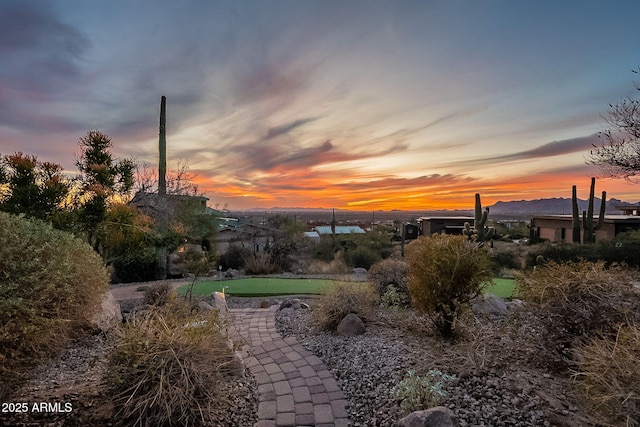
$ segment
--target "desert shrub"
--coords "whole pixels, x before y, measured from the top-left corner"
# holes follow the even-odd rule
[[[588,409],[596,414],[604,425],[635,426],[640,425],[640,366],[637,361],[640,353],[640,328],[637,323],[628,323],[620,326],[615,337],[602,337],[592,338],[576,349],[579,361],[573,377],[578,389],[584,400]]]
[[[443,389],[443,385],[454,380],[456,377],[445,374],[438,370],[429,370],[425,376],[416,375],[415,371],[410,370],[402,381],[395,386],[391,391],[393,397],[400,402],[400,406],[405,415],[415,411],[437,406],[446,393]]]
[[[125,253],[114,259],[111,265],[113,266],[112,283],[125,283],[149,281],[155,279],[156,271],[156,265],[155,248],[151,247],[135,252]]]
[[[224,323],[215,309],[205,314],[190,311],[188,305],[174,299],[168,305],[156,307],[133,319],[117,331],[116,341],[108,357],[107,384],[117,412],[115,419],[120,425],[133,426],[147,426],[200,425],[207,423],[215,423],[210,414],[211,405],[224,401],[224,396],[217,391],[236,368],[232,352],[227,346]]]
[[[380,297],[381,305],[387,307],[397,310],[402,306],[406,304],[406,300],[404,295],[399,292],[395,286],[389,285],[383,295]]]
[[[336,330],[338,325],[345,316],[350,313],[356,314],[364,321],[372,318],[373,308],[379,304],[379,297],[368,283],[349,282],[335,283],[326,294],[321,297],[314,307],[312,314],[312,322],[319,330]]]
[[[341,252],[334,253],[334,258],[329,262],[322,261],[318,260],[312,261],[307,265],[305,269],[307,274],[345,274],[349,272],[349,268],[346,263],[345,263]]]
[[[220,255],[218,262],[222,267],[223,270],[234,269],[239,270],[245,267],[245,263],[243,253],[243,248],[239,246],[235,245],[230,245],[224,253]]]
[[[490,255],[491,267],[492,271],[495,276],[500,276],[504,270],[516,270],[521,267],[519,263],[515,253],[511,251],[495,251]]]
[[[312,246],[312,254],[314,259],[326,262],[331,262],[334,258],[336,253],[342,253],[345,261],[350,267],[357,267],[368,268],[376,262],[382,259],[389,257],[393,251],[391,239],[392,234],[384,230],[377,229],[364,234],[338,235],[334,238],[324,238],[317,244]]]
[[[272,274],[281,272],[280,266],[276,263],[270,253],[266,252],[255,252],[245,251],[243,257],[245,264],[245,270],[247,274],[253,275]]]
[[[0,376],[3,380],[0,395],[7,395],[10,383],[19,377],[20,366],[33,368],[34,361],[50,355],[63,346],[70,334],[87,326],[100,303],[102,294],[108,290],[109,284],[108,273],[100,258],[89,245],[67,233],[52,228],[49,224],[0,212],[0,325]]]
[[[566,243],[552,244],[547,242],[542,244],[537,245],[528,252],[526,259],[526,266],[530,268],[538,264],[537,260],[541,257],[545,260],[557,263],[577,262],[588,257],[586,252],[590,246],[570,243]]]
[[[388,258],[373,265],[369,271],[368,278],[371,283],[382,298],[388,291],[392,287],[400,299],[399,305],[406,306],[410,304],[410,300],[407,286],[408,274],[408,269],[407,264],[404,260]]]
[[[407,264],[404,260],[389,258],[373,264],[368,273],[368,278],[380,296],[386,292],[388,286],[393,286],[401,292],[408,292],[407,289],[408,269]]]
[[[462,312],[469,307],[470,301],[482,292],[492,278],[488,252],[464,236],[439,234],[428,237],[422,237],[410,243],[406,249],[409,272],[408,288],[413,306],[429,315],[439,333],[446,338],[455,335],[455,322]]]
[[[144,304],[159,306],[165,305],[169,302],[171,295],[171,286],[169,282],[163,282],[147,287],[144,291],[143,300]]]
[[[582,261],[560,264],[549,262],[536,268],[519,277],[516,282],[517,295],[529,303],[532,314],[542,322],[542,346],[548,352],[541,356],[550,367],[560,370],[569,366],[572,362],[572,349],[579,339],[590,337],[605,337],[615,335],[617,325],[624,321],[627,316],[632,316],[640,311],[640,295],[634,290],[631,280],[632,272],[620,266],[614,265],[607,268],[604,261],[594,262]]]
[[[366,246],[359,246],[354,249],[346,252],[345,255],[345,260],[350,267],[355,267],[364,268],[368,270],[373,264],[380,260],[380,256],[372,249]]]
[[[600,241],[592,245],[584,245],[569,243],[565,243],[553,244],[547,243],[539,245],[531,250],[527,256],[526,263],[527,267],[532,267],[536,265],[536,258],[542,256],[547,261],[552,261],[556,263],[576,262],[583,260],[594,262],[600,261],[604,261],[607,266],[611,264],[622,263],[632,267],[640,267],[640,240],[636,239],[634,234],[628,233],[617,237],[615,241]]]

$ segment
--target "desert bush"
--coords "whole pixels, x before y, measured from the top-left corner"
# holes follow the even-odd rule
[[[147,287],[144,291],[143,300],[144,304],[159,306],[163,306],[169,302],[171,295],[171,286],[169,282],[163,282]]]
[[[218,261],[221,266],[223,270],[234,269],[239,270],[243,268],[245,264],[243,256],[243,248],[237,245],[230,245],[225,252],[221,254]]]
[[[635,237],[636,235],[632,233],[626,233],[617,237],[615,241],[600,241],[592,245],[583,245],[571,243],[565,243],[553,244],[547,243],[535,246],[528,254],[526,261],[527,268],[535,266],[537,257],[542,256],[545,260],[557,263],[576,262],[583,260],[594,262],[600,261],[604,261],[607,266],[611,264],[622,263],[632,267],[640,267],[640,240]]]
[[[523,274],[516,281],[517,295],[529,303],[531,314],[542,322],[542,346],[548,352],[541,356],[550,367],[560,370],[567,368],[572,362],[574,345],[581,339],[592,337],[605,337],[615,335],[618,326],[628,316],[633,316],[640,311],[640,295],[634,290],[631,280],[632,272],[625,268],[617,265],[612,265],[607,268],[604,261],[594,262],[583,261],[560,264],[549,262]]]
[[[384,293],[380,298],[381,304],[382,306],[391,308],[395,310],[406,304],[406,300],[404,295],[399,292],[395,286],[390,285]]]
[[[452,337],[455,333],[455,322],[462,312],[470,306],[470,301],[482,292],[492,278],[488,252],[464,236],[439,234],[428,237],[422,237],[410,243],[406,249],[409,272],[408,288],[413,306],[429,315],[439,333],[445,337]]]
[[[345,262],[340,251],[334,254],[334,259],[328,262],[317,260],[309,262],[305,269],[307,274],[345,274],[349,272],[349,268]]]
[[[312,312],[312,321],[318,330],[336,330],[338,325],[345,316],[350,313],[356,314],[364,321],[372,318],[373,309],[379,304],[379,297],[368,283],[350,282],[342,282],[333,284],[328,292],[319,299]]]
[[[35,361],[48,356],[63,346],[70,335],[86,326],[100,304],[102,294],[108,290],[109,284],[108,273],[100,258],[89,245],[67,233],[52,228],[49,224],[0,212],[0,325],[0,376],[3,380],[0,395],[7,396],[11,382],[19,377],[20,366],[32,369]]]
[[[112,264],[113,268],[113,273],[111,278],[113,283],[125,283],[149,281],[154,279],[156,275],[156,259],[155,252],[156,250],[153,246],[136,252],[129,252],[121,255],[113,260]]]
[[[245,270],[247,274],[253,275],[272,274],[281,272],[280,266],[275,262],[270,253],[266,252],[255,252],[245,251],[243,255],[245,266]]]
[[[515,253],[511,251],[495,251],[490,255],[491,267],[492,271],[495,276],[501,276],[503,271],[514,270],[521,268]]]
[[[408,272],[408,268],[407,264],[404,260],[389,258],[373,264],[368,273],[368,278],[380,296],[386,292],[388,286],[393,286],[401,292],[408,292],[407,286]]]
[[[636,426],[640,425],[640,366],[637,361],[640,353],[640,328],[637,323],[628,322],[620,326],[615,337],[601,337],[593,338],[577,348],[578,361],[573,378],[588,410],[598,416],[603,425]]]
[[[350,267],[355,267],[364,268],[368,270],[373,264],[380,260],[380,256],[372,249],[366,246],[359,246],[354,249],[344,253],[345,260]]]
[[[415,371],[410,370],[402,381],[395,386],[391,391],[394,398],[400,402],[400,406],[405,415],[415,411],[437,406],[442,399],[446,394],[443,388],[443,384],[453,381],[456,377],[445,374],[438,370],[429,370],[425,376],[416,375]]]
[[[388,258],[373,265],[369,271],[368,278],[380,296],[383,297],[392,286],[400,299],[399,305],[406,306],[410,305],[410,299],[407,286],[408,274],[408,267],[405,261],[400,259]]]
[[[210,416],[211,405],[223,402],[225,397],[217,391],[236,368],[232,352],[227,346],[224,323],[215,309],[203,315],[193,311],[181,301],[174,300],[162,307],[156,307],[133,319],[117,331],[116,341],[108,357],[107,385],[117,411],[115,419],[120,425],[133,426],[158,426],[199,425],[216,422]]]
[[[377,229],[364,234],[339,235],[334,238],[324,238],[317,244],[311,247],[313,258],[320,261],[329,262],[334,259],[336,253],[341,253],[346,263],[351,267],[357,267],[368,268],[376,262],[382,259],[389,257],[393,251],[391,239],[392,234],[385,230],[381,229]]]

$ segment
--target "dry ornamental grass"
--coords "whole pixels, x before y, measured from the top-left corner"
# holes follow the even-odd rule
[[[153,308],[146,313],[133,319],[118,332],[117,341],[109,357],[108,384],[116,406],[117,418],[123,426],[141,426],[205,425],[214,421],[211,416],[212,405],[224,404],[225,396],[220,393],[217,385],[224,386],[225,381],[237,368],[225,334],[225,323],[216,310],[205,313],[191,312],[189,306],[172,300],[166,306]]]

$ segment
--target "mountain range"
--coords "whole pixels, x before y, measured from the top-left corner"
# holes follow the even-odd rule
[[[512,201],[507,202],[499,201],[490,207],[490,212],[497,214],[572,214],[572,200],[569,198],[546,198],[544,199]],[[630,203],[613,198],[606,201],[606,214],[613,214],[622,213],[615,207],[618,205],[625,205]],[[578,207],[580,212],[588,210],[588,200],[578,199]],[[599,212],[601,202],[601,198],[594,198],[594,213]]]

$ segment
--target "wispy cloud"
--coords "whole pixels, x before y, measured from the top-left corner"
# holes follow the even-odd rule
[[[75,125],[73,119],[63,117],[49,103],[62,102],[78,94],[78,84],[84,80],[80,65],[83,55],[90,46],[88,38],[77,30],[61,21],[56,15],[48,3],[25,1],[0,2],[0,54],[2,58],[2,65],[0,69],[0,124],[14,129],[34,131],[54,131],[67,130]]]
[[[551,142],[542,145],[535,148],[499,156],[484,157],[478,158],[466,159],[448,163],[444,166],[477,166],[491,164],[496,164],[500,162],[506,162],[527,160],[531,160],[562,155],[579,152],[585,152],[592,148],[593,144],[597,143],[598,139],[597,134],[592,135]]]

